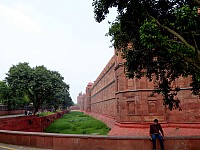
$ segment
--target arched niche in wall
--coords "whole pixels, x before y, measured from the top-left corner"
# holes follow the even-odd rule
[[[128,115],[132,115],[136,114],[136,108],[135,101],[135,97],[128,97],[126,103],[127,109],[127,113]]]
[[[148,97],[148,109],[149,115],[157,114],[157,102],[156,97]]]

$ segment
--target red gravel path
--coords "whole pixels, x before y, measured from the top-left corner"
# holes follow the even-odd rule
[[[111,129],[108,135],[117,136],[149,136],[149,125],[141,125],[135,124],[137,125],[132,124],[132,127],[122,127],[118,126],[115,120],[111,118],[104,116],[96,114],[90,113],[86,113],[91,116],[92,116],[97,119],[102,121],[107,124],[107,126],[111,128]],[[181,128],[180,126],[178,127],[175,125],[174,125],[171,127],[165,124],[165,126],[163,123],[163,130],[165,134],[165,136],[169,137],[172,136],[199,136],[200,134],[200,126],[199,124],[193,125],[192,123],[190,129],[188,126],[190,125],[187,125],[187,128],[183,126]]]

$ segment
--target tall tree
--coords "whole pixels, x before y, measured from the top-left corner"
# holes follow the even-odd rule
[[[60,107],[64,108],[64,104],[62,104],[66,101],[67,102],[71,102],[72,100],[69,94],[69,85],[67,85],[64,81],[63,83],[64,78],[57,72],[55,71],[51,71],[52,77],[51,75],[51,80],[53,88],[52,87],[53,91],[51,92],[52,94],[52,96],[54,100],[49,102],[54,106],[55,110],[56,110]]]
[[[109,12],[109,8],[116,7],[118,14],[116,20],[112,23],[108,33],[112,38],[113,44],[122,54],[126,61],[125,64],[127,76],[131,78],[135,77],[139,78],[146,76],[150,81],[154,81],[157,85],[156,86],[155,92],[164,95],[164,103],[171,110],[174,108],[180,108],[179,105],[180,101],[174,98],[181,89],[178,87],[173,87],[172,84],[178,77],[191,77],[192,79],[190,86],[192,87],[192,93],[200,96],[200,28],[200,14],[197,13],[197,10],[200,5],[200,0],[194,0],[138,0],[93,0],[94,12],[96,21],[100,22],[105,19],[106,16]],[[128,44],[132,44],[131,48]]]
[[[63,80],[64,78],[57,72],[48,70],[46,67],[42,66],[37,66],[33,68],[32,68],[27,64],[29,63],[20,63],[12,66],[7,74],[6,80],[8,84],[8,85],[12,90],[16,92],[16,91],[22,95],[27,95],[30,100],[33,104],[34,108],[34,113],[36,113],[41,106],[48,103],[53,104],[56,100],[56,96],[59,95],[59,92],[64,89],[66,93],[69,93],[69,85],[65,84]]]

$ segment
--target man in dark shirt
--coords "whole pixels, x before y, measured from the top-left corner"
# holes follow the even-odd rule
[[[164,146],[163,142],[164,138],[164,133],[160,124],[159,124],[157,119],[155,119],[153,124],[150,125],[150,136],[153,143],[153,150],[156,150],[156,140],[158,137],[160,144],[161,150],[164,150]]]

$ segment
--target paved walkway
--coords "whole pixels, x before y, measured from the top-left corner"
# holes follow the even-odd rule
[[[144,125],[141,125],[135,124],[135,127],[133,123],[132,127],[121,127],[117,125],[116,126],[116,122],[114,119],[104,116],[91,113],[87,114],[90,115],[97,119],[102,121],[107,124],[107,126],[111,128],[111,129],[108,135],[117,136],[149,136],[149,125],[146,125],[144,128]],[[163,130],[166,137],[181,136],[199,136],[200,134],[200,129],[199,125],[197,128],[197,125],[190,128],[179,127],[173,126],[175,127],[165,127],[163,124]]]
[[[49,150],[51,149],[47,149],[35,148],[23,146],[14,145],[8,144],[0,143],[0,150]]]
[[[20,114],[16,115],[10,115],[0,116],[0,118],[5,118],[16,117],[25,116],[25,114]]]

